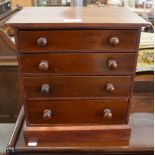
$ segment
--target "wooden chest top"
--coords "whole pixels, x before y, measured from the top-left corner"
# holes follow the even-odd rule
[[[81,8],[67,7],[29,7],[25,8],[8,21],[6,24],[13,27],[24,27],[28,28],[37,27],[37,28],[42,27],[47,28],[58,27],[62,28],[73,27],[87,27],[85,28],[92,27],[139,27],[148,25],[148,23],[143,19],[137,15],[125,8],[117,7],[106,7],[102,8],[96,7],[85,7]]]

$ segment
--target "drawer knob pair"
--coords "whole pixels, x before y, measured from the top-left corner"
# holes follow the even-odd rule
[[[112,118],[112,111],[110,109],[106,109],[103,111],[104,117],[109,119]]]
[[[42,70],[46,71],[47,69],[48,71],[49,67],[48,61],[44,60],[42,60],[39,65],[39,69]]]
[[[118,65],[116,61],[117,60],[108,60],[108,65],[109,69],[113,70],[117,69]]]
[[[48,61],[44,60],[42,60],[39,64],[39,69],[43,71],[47,71],[49,69],[49,65]],[[113,70],[117,69],[118,65],[116,61],[117,60],[108,60],[108,65],[109,69]]]
[[[40,47],[45,47],[46,46],[48,42],[47,38],[43,37],[40,37],[37,41],[37,45]],[[115,46],[119,44],[120,41],[118,37],[114,36],[115,37],[111,37],[109,41],[111,45]]]
[[[118,37],[114,36],[115,37],[111,37],[109,41],[110,41],[110,44],[114,46],[118,45],[120,41]]]
[[[41,87],[41,93],[45,95],[49,95],[48,94],[50,91],[50,85],[48,84],[42,84]],[[111,93],[115,92],[115,88],[113,84],[112,83],[108,83],[106,86],[106,91]]]
[[[43,37],[40,37],[37,41],[37,45],[40,47],[45,47],[47,44],[48,43],[47,38]]]
[[[43,119],[45,120],[49,120],[50,119],[52,115],[52,111],[50,110],[44,110],[43,113]]]
[[[45,120],[49,120],[52,116],[53,115],[51,110],[47,109],[48,110],[44,110],[43,113],[43,119]],[[110,109],[106,109],[103,111],[104,117],[109,119],[112,118],[112,111]]]

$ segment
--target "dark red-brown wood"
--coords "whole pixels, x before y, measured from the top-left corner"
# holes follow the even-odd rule
[[[50,52],[60,51],[67,52],[120,52],[135,52],[137,36],[137,30],[28,30],[18,31],[18,36],[20,49],[20,53],[28,53],[37,52],[41,53]],[[111,38],[115,37],[115,36],[119,38],[119,44],[115,46],[110,42]],[[47,45],[43,46],[38,45],[38,39],[41,39],[40,38],[45,39],[45,37],[47,41]]]
[[[19,117],[15,126],[14,132],[12,134],[7,147],[7,155],[50,155],[48,154],[56,155],[60,155],[60,154],[64,155],[68,154],[77,155],[91,155],[89,154],[96,155],[108,155],[106,154],[113,155],[118,155],[122,154],[131,155],[135,154],[136,155],[152,155],[154,151],[153,136],[153,132],[150,132],[150,124],[148,127],[148,123],[147,120],[150,120],[149,121],[151,125],[152,119],[151,117],[146,120],[146,115],[149,111],[150,115],[152,115],[153,109],[153,103],[154,105],[153,98],[154,96],[153,93],[142,92],[144,93],[134,94],[132,102],[132,107],[131,111],[136,113],[140,112],[143,115],[139,116],[141,115],[138,116],[142,118],[137,118],[136,115],[133,117],[134,113],[130,118],[131,130],[131,136],[129,144],[127,147],[117,146],[117,142],[114,147],[103,146],[103,143],[94,143],[92,144],[91,142],[86,145],[82,143],[76,143],[74,144],[65,142],[61,143],[40,143],[35,147],[28,147],[23,137],[24,129],[22,128],[23,126],[24,111],[20,112]],[[143,137],[148,134],[147,140]],[[138,123],[134,124],[137,119],[139,120]],[[145,120],[146,121],[141,121],[141,120]],[[153,129],[153,124],[152,126]]]
[[[131,76],[114,76],[116,77],[110,76],[45,76],[43,77],[25,77],[24,80],[24,86],[27,100],[40,100],[63,99],[72,98],[76,99],[81,98],[85,99],[86,98],[93,99],[95,98],[100,99],[104,99],[109,98],[109,99],[117,97],[128,97],[130,89]],[[49,85],[49,92],[45,94],[40,90],[44,87],[41,87],[45,84]],[[108,89],[108,85],[106,85],[110,83],[114,85],[115,91],[111,93]]]
[[[29,125],[40,125],[38,126],[45,125],[52,125],[50,126],[59,125],[73,125],[84,124],[82,125],[90,124],[88,125],[95,124],[117,124],[126,123],[126,113],[128,104],[128,100],[69,100],[63,101],[28,101],[27,103],[28,115],[28,121]],[[51,110],[51,118],[47,119],[46,120],[43,116],[45,110]],[[110,109],[111,111],[112,116],[113,117],[109,118],[104,113],[105,109]]]
[[[105,8],[99,7],[76,7],[78,8],[72,7],[34,7],[27,7],[29,8],[24,8],[20,13],[15,16],[6,23],[8,26],[12,26],[12,27],[29,29],[34,28],[55,28],[53,29],[62,28],[60,29],[69,28],[73,28],[77,29],[82,27],[87,29],[98,28],[104,28],[102,27],[111,28],[109,27],[116,28],[122,28],[124,27],[129,29],[134,28],[139,28],[143,26],[148,26],[149,23],[128,9],[124,7],[103,7]]]
[[[35,138],[39,141],[45,142],[46,139],[53,143],[55,139],[60,140],[78,143],[82,144],[88,141],[91,145],[101,143],[110,146],[114,143],[118,145],[128,145],[130,134],[130,128],[123,124],[128,122],[133,85],[137,56],[141,25],[145,27],[148,23],[143,19],[124,8],[113,7],[97,8],[44,8],[26,8],[7,23],[15,28],[16,40],[18,52],[18,58],[20,75],[21,89],[24,101],[26,118],[28,123],[29,119],[35,119],[38,112],[39,118],[42,110],[42,117],[47,120],[52,118],[53,111],[50,109],[46,109],[49,105],[49,108],[55,107],[55,111],[63,112],[67,111],[69,113],[72,109],[74,120],[64,118],[69,114],[63,115],[64,124],[59,128],[53,125],[52,128],[45,125],[44,127],[33,127],[27,126],[24,130],[25,140],[31,140]],[[60,66],[56,66],[59,70],[58,75],[51,73],[51,62],[32,57],[32,62],[23,63],[23,54],[35,54],[43,58],[45,54],[58,54],[59,56],[52,59],[59,61]],[[122,124],[115,126],[103,125],[95,126],[96,122],[102,121],[94,116],[91,117],[90,111],[95,112],[95,108],[105,108],[106,103],[114,109],[104,109],[103,116],[110,120],[114,111],[115,119],[112,123],[118,122]],[[99,61],[107,59],[96,58],[97,54],[111,55],[115,56],[116,53],[119,53],[119,61],[125,61],[123,67],[118,70],[120,66],[116,60],[107,60],[108,63],[106,67],[113,70],[111,73],[107,68],[103,73],[102,66]],[[82,54],[87,55],[88,59],[92,60],[90,66],[86,63],[81,63],[77,60],[70,60],[64,55],[70,53],[72,56],[76,53],[81,58]],[[87,108],[86,113],[82,112],[80,121],[76,116],[80,116],[74,108],[78,105],[81,111]],[[81,128],[80,124],[84,117],[90,122],[89,126],[83,125]],[[130,60],[130,56],[124,58],[124,54],[131,54],[135,54],[133,58],[134,62]],[[37,71],[36,66],[32,67],[33,59],[39,70],[46,70],[44,73]],[[77,123],[76,127],[72,125],[68,126],[69,122]],[[84,107],[82,103],[90,100],[88,104]],[[30,107],[39,103],[39,108]],[[119,103],[118,100],[122,101],[125,100],[127,104]],[[69,62],[71,67],[66,67],[68,65],[64,62]],[[56,121],[60,121],[61,115],[59,119],[55,115]],[[57,57],[64,56],[64,60]],[[58,101],[62,104],[61,109],[59,104]],[[114,110],[117,110],[117,115],[115,114]],[[96,104],[92,106],[94,100]],[[67,68],[61,68],[63,65]],[[45,73],[49,70],[49,74]],[[26,117],[32,115],[31,118]],[[125,121],[120,122],[124,118]],[[48,125],[52,125],[51,121]],[[91,57],[91,54],[96,55]],[[26,67],[29,70],[25,71]],[[99,103],[101,100],[103,104]],[[34,120],[40,120],[42,118]],[[120,105],[116,106],[117,103]],[[120,129],[118,133],[118,128]]]
[[[29,127],[25,126],[24,131],[25,129],[24,135],[26,142],[30,142],[34,140],[35,139],[38,143],[42,143],[42,142],[59,144],[60,143],[66,142],[74,144],[77,143],[83,143],[84,146],[89,144],[90,142],[93,144],[97,143],[103,146],[126,146],[129,144],[129,140],[131,132],[131,128],[127,125],[121,125],[123,126],[116,125],[104,126],[91,125],[93,126],[65,126],[67,127],[62,126],[56,127],[58,126],[52,127]]]
[[[54,53],[50,54],[22,54],[21,57],[23,75],[28,76],[34,75],[33,76],[52,74],[50,75],[130,75],[133,73],[134,65],[134,60],[135,54],[123,53],[124,54],[118,53],[80,53]],[[115,66],[116,68],[113,67],[112,61],[115,61],[116,65]]]

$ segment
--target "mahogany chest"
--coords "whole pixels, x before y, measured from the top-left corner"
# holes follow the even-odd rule
[[[68,142],[73,144],[86,145],[90,143],[93,145],[101,145],[105,146],[118,145],[128,145],[131,130],[128,124],[134,77],[135,73],[141,28],[143,26],[147,26],[147,22],[137,15],[124,8],[115,7],[95,8],[89,7],[83,8],[53,7],[55,8],[47,7],[25,8],[6,23],[11,26],[15,29],[21,88],[21,92],[23,96],[26,123],[24,129],[24,136],[25,140],[28,145],[36,145],[43,142],[56,143]]]

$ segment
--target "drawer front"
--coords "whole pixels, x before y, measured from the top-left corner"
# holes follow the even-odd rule
[[[34,99],[39,100],[44,99],[49,100],[53,99],[78,98],[83,98],[81,99],[90,98],[102,98],[123,97],[128,97],[129,92],[130,88],[131,78],[130,76],[114,76],[116,77],[108,76],[48,76],[46,77],[25,77],[24,80],[25,91],[26,93],[27,99]]]
[[[135,58],[135,54],[125,53],[120,54],[116,53],[80,53],[82,54],[76,53],[68,53],[64,54],[60,53],[59,54],[53,53],[51,54],[23,54],[21,55],[22,69],[24,73],[24,74],[28,74],[37,73],[44,74],[65,75],[130,75],[134,72],[133,71],[135,65],[134,62]]]
[[[28,116],[28,120],[29,124],[50,124],[48,125],[57,124],[87,124],[91,123],[98,124],[114,124],[125,123],[126,119],[127,106],[128,104],[127,100],[69,100],[63,101],[59,100],[61,101],[28,101],[27,104]]]
[[[137,36],[137,30],[25,30],[21,31],[19,31],[18,36],[19,44],[21,53],[40,52],[53,52],[58,51],[71,52],[75,51],[80,52],[88,51],[93,52],[97,51],[104,52],[135,52]]]

